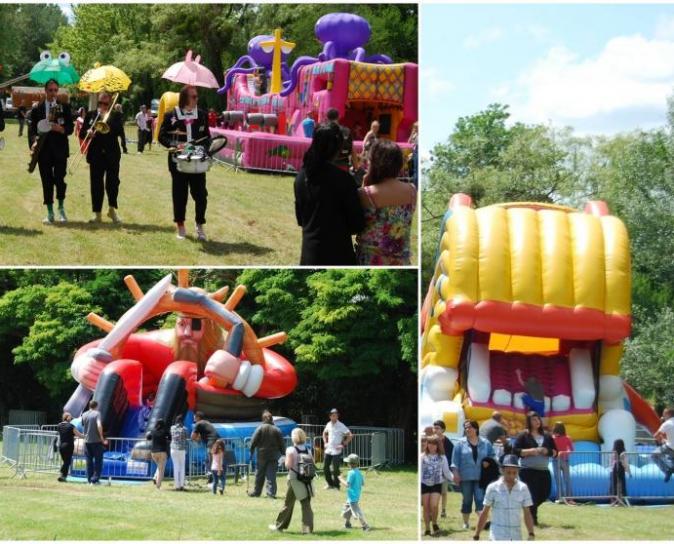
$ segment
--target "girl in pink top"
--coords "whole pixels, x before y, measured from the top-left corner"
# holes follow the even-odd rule
[[[564,424],[558,420],[553,427],[553,438],[558,454],[558,458],[553,460],[553,464],[556,481],[558,499],[569,504],[575,504],[574,500],[564,498],[572,495],[569,464],[569,454],[574,451],[573,441],[567,436]]]
[[[226,472],[224,462],[225,447],[222,439],[218,439],[214,444],[211,450],[212,459],[211,464],[211,470],[213,482],[213,486],[212,488],[213,494],[217,493],[218,482],[220,482],[220,494],[223,496],[226,482]]]

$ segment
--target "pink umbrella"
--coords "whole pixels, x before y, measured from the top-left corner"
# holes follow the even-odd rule
[[[161,77],[177,83],[208,88],[219,88],[219,84],[211,71],[200,63],[201,58],[198,54],[192,61],[192,52],[190,49],[186,55],[185,60],[174,64],[167,69]]]

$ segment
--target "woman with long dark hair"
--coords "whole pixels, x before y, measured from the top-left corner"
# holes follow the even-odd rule
[[[172,180],[172,192],[174,221],[177,227],[177,238],[182,240],[186,238],[185,218],[189,192],[195,202],[195,217],[197,240],[206,242],[206,235],[204,229],[207,204],[206,173],[191,174],[179,172],[177,168],[175,156],[177,152],[182,151],[188,143],[193,142],[208,148],[210,144],[210,135],[206,111],[197,107],[198,96],[196,86],[185,85],[180,92],[178,105],[165,116],[159,132],[159,142],[170,150],[168,156],[168,165]]]
[[[361,203],[365,214],[365,227],[356,239],[356,251],[358,264],[369,266],[385,265],[402,266],[410,264],[410,244],[412,219],[414,215],[417,193],[415,185],[398,180],[403,164],[403,155],[399,145],[388,140],[378,140],[371,149],[369,170],[363,181],[363,187],[359,190]]]
[[[513,448],[513,453],[521,458],[520,480],[527,484],[531,493],[533,504],[531,508],[531,512],[535,525],[538,525],[538,507],[550,497],[552,480],[548,467],[550,457],[555,457],[557,452],[553,438],[550,434],[544,431],[541,418],[535,411],[529,411],[526,417],[527,430],[520,433],[516,438]]]
[[[294,184],[296,217],[298,225],[302,227],[302,245],[300,265],[357,265],[356,258],[351,237],[364,229],[364,217],[355,185],[351,176],[333,163],[342,148],[343,136],[338,124],[320,124],[314,132],[311,146],[305,154],[302,168],[296,178]]]

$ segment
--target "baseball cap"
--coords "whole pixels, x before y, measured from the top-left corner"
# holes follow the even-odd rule
[[[516,455],[510,454],[506,455],[505,455],[501,463],[502,468],[503,467],[510,467],[521,468],[520,466],[519,459]]]
[[[339,412],[336,408],[332,408],[334,409],[331,409],[329,413],[332,414],[338,414]]]
[[[351,465],[351,464],[355,465],[359,464],[359,457],[357,454],[353,453],[349,455],[344,459],[344,462]]]

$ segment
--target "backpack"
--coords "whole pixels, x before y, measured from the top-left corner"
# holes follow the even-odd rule
[[[316,467],[312,455],[306,450],[301,452],[298,447],[294,447],[298,455],[298,470],[293,470],[297,475],[297,479],[301,482],[309,485],[316,475]]]

